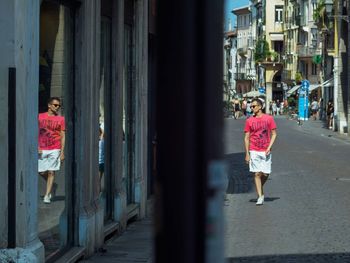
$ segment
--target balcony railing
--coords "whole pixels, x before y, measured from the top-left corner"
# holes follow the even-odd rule
[[[246,73],[235,73],[234,75],[234,79],[237,80],[245,80],[246,78]]]
[[[315,55],[316,55],[316,48],[307,46],[298,45],[297,48],[297,53],[299,57],[311,57]]]
[[[282,79],[285,80],[291,80],[292,78],[292,71],[290,70],[283,70],[282,75]]]
[[[248,48],[246,47],[241,47],[237,49],[237,53],[240,55],[243,55],[247,54]]]
[[[305,18],[301,15],[297,15],[295,18],[295,22],[296,26],[305,26],[306,24]]]

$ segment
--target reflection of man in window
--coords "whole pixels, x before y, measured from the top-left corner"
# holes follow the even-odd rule
[[[65,131],[65,121],[64,117],[59,115],[59,110],[61,106],[61,100],[57,97],[51,97],[48,102],[48,111],[44,113],[39,114],[38,121],[39,125],[38,148],[39,155],[38,168],[39,173],[46,178],[47,182],[46,191],[44,198],[44,203],[50,203],[52,195],[51,192],[55,175],[55,171],[59,171],[61,163],[64,159]]]

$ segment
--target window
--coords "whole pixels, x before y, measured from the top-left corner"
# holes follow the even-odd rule
[[[275,6],[275,22],[282,22],[283,20],[283,6]]]
[[[312,75],[317,75],[317,64],[312,64]]]

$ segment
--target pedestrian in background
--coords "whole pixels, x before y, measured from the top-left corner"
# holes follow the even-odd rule
[[[247,106],[247,98],[245,97],[242,102],[241,107],[243,115],[246,116]]]
[[[319,120],[323,120],[324,116],[324,102],[323,98],[320,98],[318,104],[318,118]]]
[[[253,113],[252,117],[248,118],[246,121],[244,130],[245,134],[244,141],[246,154],[245,159],[246,163],[249,164],[249,171],[255,174],[254,180],[258,197],[256,205],[262,205],[264,202],[264,194],[263,187],[266,182],[271,171],[271,148],[275,141],[277,135],[275,122],[272,116],[263,113],[263,104],[262,100],[256,98],[252,100],[251,107]]]
[[[314,98],[311,104],[311,109],[312,117],[315,121],[317,118],[317,116],[319,104],[316,99],[317,98]]]
[[[240,109],[241,111],[240,103],[238,99],[235,99],[233,105],[234,114],[234,118],[237,119],[240,117]]]
[[[333,103],[330,99],[329,102],[328,102],[326,111],[327,115],[327,125],[329,129],[333,129],[333,121],[334,107]]]
[[[273,99],[272,104],[272,115],[275,116],[277,115],[277,105],[275,101]]]
[[[248,119],[250,117],[252,113],[252,109],[250,108],[251,104],[251,100],[248,100],[247,103],[246,115]]]
[[[276,115],[280,115],[280,110],[281,104],[279,100],[277,98],[276,104],[277,110],[276,111]]]
[[[280,104],[280,110],[279,114],[282,115],[284,114],[284,103],[283,100]]]

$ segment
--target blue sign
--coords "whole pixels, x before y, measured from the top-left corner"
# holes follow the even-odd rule
[[[308,80],[303,80],[299,89],[299,101],[298,99],[299,104],[298,108],[299,116],[299,120],[308,120],[308,99],[310,83]]]
[[[265,94],[265,88],[263,87],[259,87],[258,91],[261,93]]]

